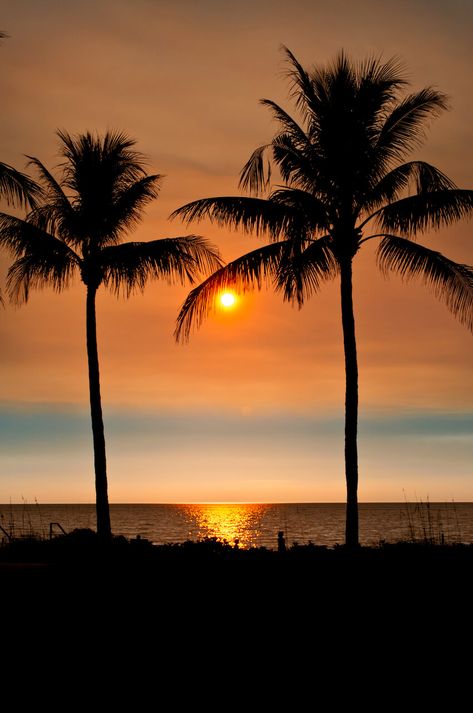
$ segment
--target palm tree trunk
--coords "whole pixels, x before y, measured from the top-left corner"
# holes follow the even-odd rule
[[[358,465],[357,442],[358,407],[358,372],[352,290],[352,258],[341,261],[341,302],[344,348],[346,384],[345,399],[345,467],[347,494],[346,517],[346,545],[353,548],[359,546],[358,503]]]
[[[99,367],[98,357],[95,299],[97,290],[95,286],[87,285],[86,323],[90,402],[94,452],[97,530],[98,535],[104,537],[110,537],[111,533],[106,466],[106,455],[104,429],[101,402]]]

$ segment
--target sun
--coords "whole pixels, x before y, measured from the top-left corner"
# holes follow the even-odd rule
[[[223,307],[228,309],[234,306],[236,302],[236,297],[234,293],[230,292],[225,292],[220,295],[220,302]]]

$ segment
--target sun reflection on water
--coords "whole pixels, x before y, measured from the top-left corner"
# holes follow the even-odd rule
[[[187,517],[193,521],[194,527],[189,532],[189,538],[194,539],[202,539],[208,537],[214,537],[221,541],[226,541],[233,545],[237,539],[240,547],[247,548],[256,545],[258,539],[261,535],[261,515],[267,506],[262,504],[230,504],[216,504],[180,505]]]

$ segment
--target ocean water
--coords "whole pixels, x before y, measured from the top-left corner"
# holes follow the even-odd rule
[[[110,506],[113,532],[133,539],[138,535],[157,544],[174,543],[213,537],[232,543],[238,540],[240,547],[264,546],[273,549],[277,547],[277,533],[283,531],[287,545],[313,543],[319,545],[333,546],[344,539],[345,506],[340,503],[304,503],[294,504],[115,504]],[[391,542],[406,539],[427,537],[448,542],[473,542],[473,503],[368,503],[360,504],[360,541],[366,545],[377,544],[381,541]],[[54,535],[60,532],[58,523],[67,533],[76,528],[95,528],[95,506],[90,504],[47,505],[26,503],[21,505],[0,505],[0,541],[10,535],[21,536],[37,534],[48,538],[51,524]]]

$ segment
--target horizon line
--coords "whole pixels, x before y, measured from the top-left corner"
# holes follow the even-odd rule
[[[128,506],[132,505],[143,506],[157,506],[206,505],[312,505],[346,505],[346,502],[342,500],[338,501],[239,501],[223,500],[221,501],[190,501],[168,502],[112,502],[108,504],[111,506]],[[392,500],[367,500],[359,501],[358,505],[371,504],[393,504],[400,505],[411,504],[415,505],[440,504],[473,504],[473,500],[431,500],[428,498],[424,499],[396,501]],[[38,507],[45,506],[65,506],[69,505],[80,506],[96,506],[95,502],[44,502],[40,503],[36,501],[30,502],[24,501],[22,502],[16,502],[0,503],[0,507],[19,506],[34,506]]]

